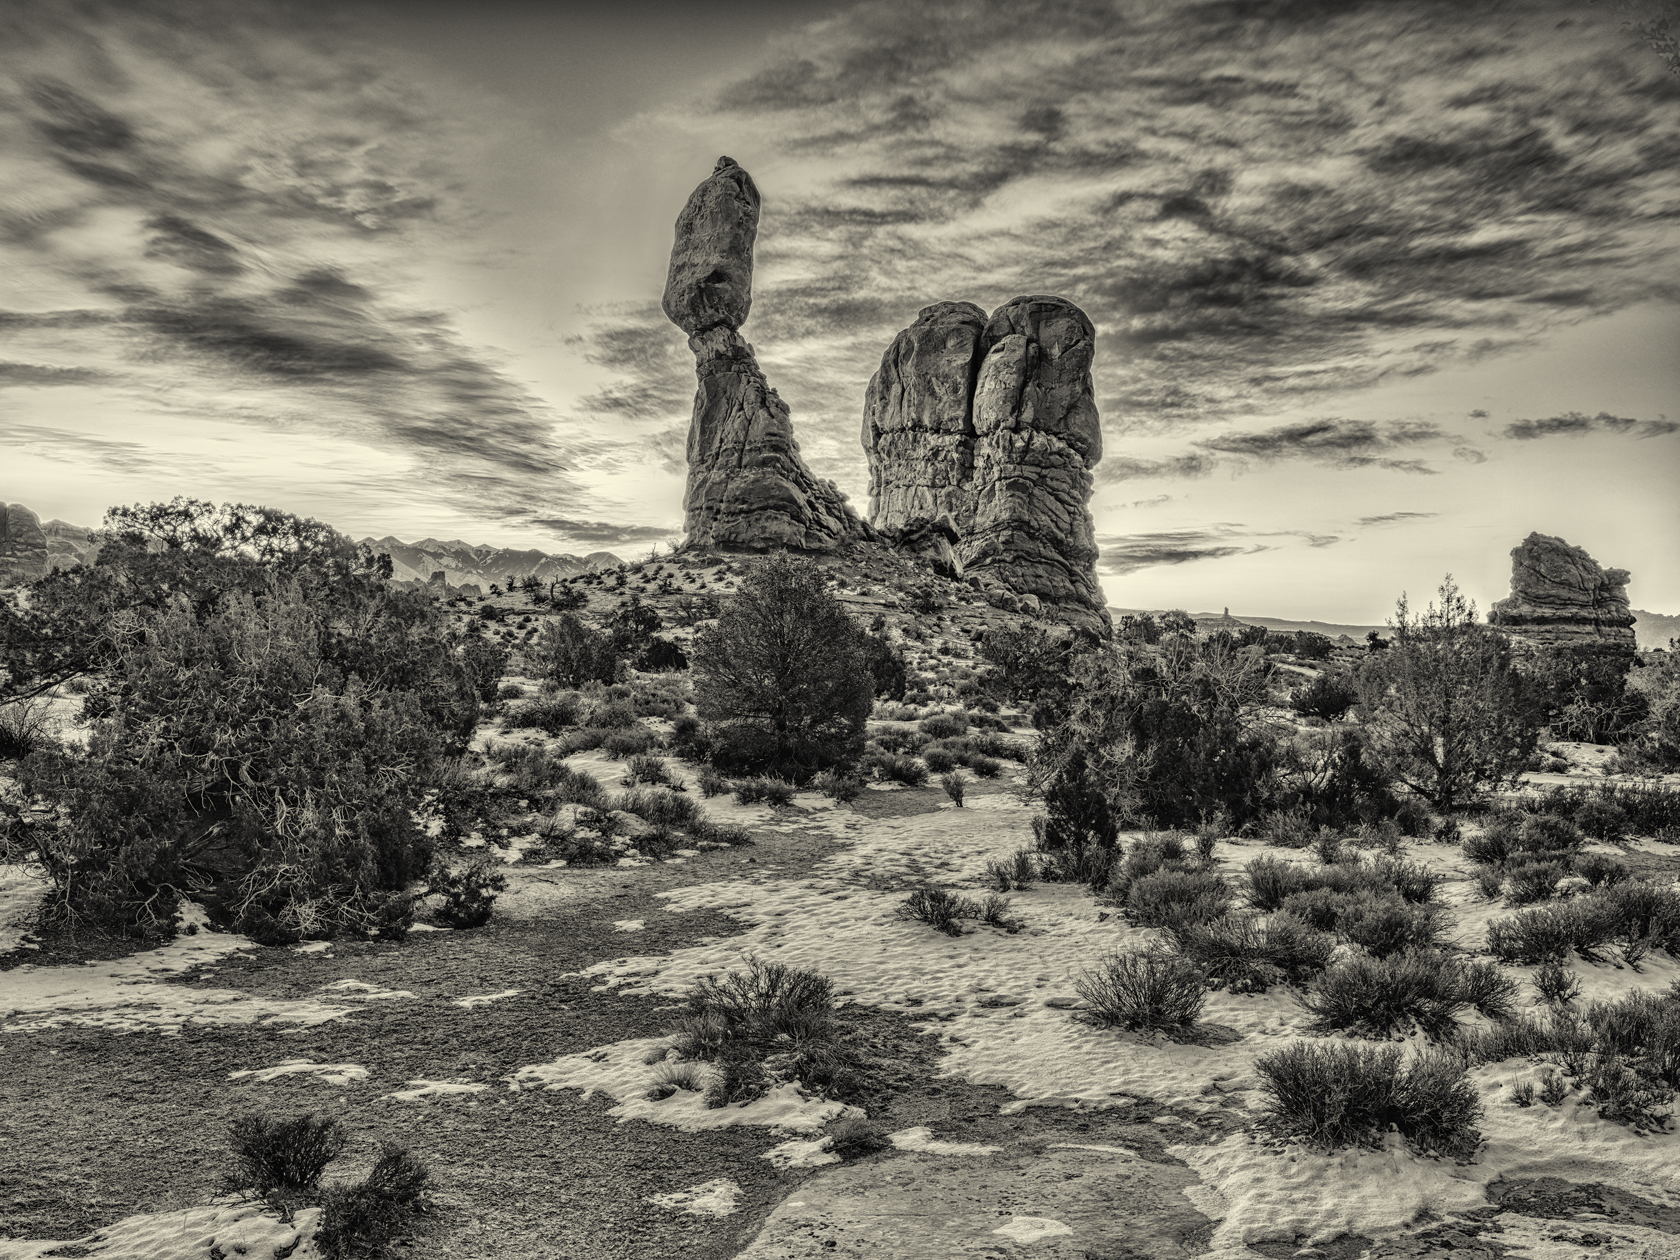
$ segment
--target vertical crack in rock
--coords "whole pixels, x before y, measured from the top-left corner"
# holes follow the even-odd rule
[[[1095,576],[1096,544],[1087,505],[1092,491],[1091,469],[1101,457],[1100,425],[1091,383],[1094,325],[1075,304],[1055,296],[1016,297],[988,316],[971,302],[939,302],[922,310],[913,324],[895,336],[866,392],[862,439],[870,463],[870,524],[921,551],[929,534],[942,533],[951,539],[952,562],[964,573],[1054,607],[1074,621],[1106,629],[1105,601]]]
[[[684,499],[685,528],[691,541],[704,545],[761,549],[783,546],[804,550],[829,550],[851,538],[874,537],[874,532],[845,502],[834,482],[816,479],[801,459],[787,406],[767,383],[751,347],[738,332],[751,309],[753,256],[760,206],[759,192],[745,169],[723,156],[708,179],[695,188],[678,219],[662,309],[687,335],[696,360],[698,386],[687,446],[688,478]]]
[[[1533,532],[1513,552],[1512,595],[1492,604],[1488,620],[1516,637],[1540,646],[1597,644],[1635,648],[1634,617],[1630,610],[1626,588],[1631,574],[1621,569],[1605,570],[1582,549],[1570,545],[1562,539]]]

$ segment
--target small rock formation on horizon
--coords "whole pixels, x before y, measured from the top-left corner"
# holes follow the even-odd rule
[[[0,503],[0,586],[20,585],[44,576],[51,567],[49,540],[42,528],[38,515],[20,503]]]
[[[1025,295],[988,314],[974,303],[942,301],[921,309],[914,323],[894,337],[866,391],[862,438],[870,466],[870,523],[888,536],[935,560],[944,558],[926,540],[948,538],[955,572],[1036,600],[1070,618],[1106,630],[1109,620],[1094,568],[1097,552],[1088,504],[1092,490],[1091,470],[1101,457],[1101,435],[1091,376],[1095,328],[1079,306],[1059,297]]]
[[[760,196],[748,173],[730,158],[721,157],[710,177],[695,189],[679,216],[662,309],[687,335],[696,360],[697,390],[687,445],[688,478],[683,502],[688,539],[700,545],[760,549],[782,546],[803,550],[828,551],[848,540],[874,537],[874,531],[848,506],[834,482],[816,479],[801,459],[787,407],[766,381],[751,347],[737,331],[750,313],[753,253],[760,206]]]
[[[1512,595],[1491,605],[1488,622],[1537,647],[1589,645],[1635,649],[1634,618],[1627,599],[1628,570],[1604,569],[1582,549],[1569,544],[1562,539],[1533,532],[1513,552]]]

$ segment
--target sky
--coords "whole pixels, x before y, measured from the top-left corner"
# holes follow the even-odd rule
[[[0,499],[89,526],[110,506],[175,496],[268,504],[367,535],[638,556],[678,540],[694,360],[658,307],[677,212],[722,153],[749,169],[763,197],[749,340],[792,414],[806,461],[866,509],[867,467],[859,439],[865,386],[891,339],[929,303],[1055,293],[1081,304],[1099,330],[1093,381],[1105,435],[1091,506],[1110,603],[1380,624],[1404,590],[1419,605],[1449,571],[1482,608],[1508,592],[1511,548],[1532,531],[1560,536],[1631,575],[1634,607],[1680,613],[1680,84],[1605,0],[1097,0],[559,5],[506,3],[9,0],[0,9]]]

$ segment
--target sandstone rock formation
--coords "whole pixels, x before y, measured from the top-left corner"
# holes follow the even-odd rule
[[[1583,550],[1559,538],[1534,532],[1512,551],[1512,595],[1493,603],[1488,620],[1517,638],[1540,647],[1585,645],[1635,649],[1634,617],[1630,611],[1626,588],[1630,575],[1625,569],[1604,569]]]
[[[1095,328],[1077,305],[1057,297],[1026,296],[1005,304],[989,316],[972,303],[942,302],[922,309],[915,322],[893,340],[867,390],[862,438],[870,466],[870,523],[892,538],[924,531],[930,523],[948,519],[955,533],[954,556],[965,574],[1041,601],[1075,622],[1106,630],[1108,618],[1094,572],[1096,545],[1087,505],[1093,488],[1090,470],[1101,457],[1101,437],[1091,378]]]
[[[689,335],[689,347],[696,357],[698,387],[687,445],[688,479],[684,498],[685,528],[690,540],[705,545],[762,549],[780,545],[803,550],[829,550],[849,539],[871,537],[875,533],[846,503],[833,482],[816,479],[800,457],[787,407],[767,383],[751,347],[737,332],[751,307],[752,258],[760,205],[758,192],[746,172],[730,158],[722,157],[710,177],[693,192],[680,215],[662,307],[668,317]]]
[[[0,586],[20,585],[44,576],[50,569],[49,542],[41,527],[38,515],[21,504],[0,504]]]

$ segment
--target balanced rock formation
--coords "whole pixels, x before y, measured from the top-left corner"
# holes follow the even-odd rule
[[[965,575],[1035,598],[1077,623],[1105,630],[1109,621],[1094,569],[1097,552],[1087,505],[1093,488],[1090,470],[1101,458],[1101,433],[1092,387],[1093,323],[1076,305],[1059,297],[1029,296],[1013,299],[988,316],[972,302],[940,302],[926,308],[892,341],[867,389],[862,436],[870,467],[870,523],[890,537],[924,537],[932,524],[949,523],[955,560]]]
[[[1512,551],[1512,595],[1491,605],[1488,620],[1519,639],[1539,647],[1568,646],[1596,646],[1635,649],[1635,636],[1626,587],[1631,575],[1624,569],[1604,569],[1583,550],[1559,538],[1534,532]]]
[[[759,193],[745,170],[726,156],[690,197],[679,218],[662,309],[689,337],[688,345],[696,357],[698,385],[687,445],[688,479],[683,502],[688,539],[703,545],[760,549],[783,546],[804,550],[830,550],[848,539],[873,537],[874,531],[847,505],[833,481],[818,480],[801,460],[788,409],[763,376],[752,348],[737,331],[750,310],[753,253],[760,207]]]
[[[21,504],[0,503],[0,586],[22,585],[46,575],[50,568],[48,539],[41,526],[38,515]]]

